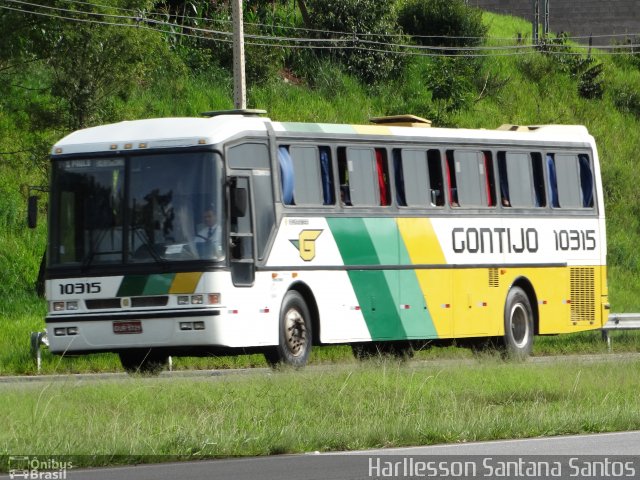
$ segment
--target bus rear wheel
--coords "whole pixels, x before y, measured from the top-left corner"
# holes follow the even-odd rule
[[[279,338],[278,346],[268,350],[264,355],[269,364],[275,365],[280,363],[297,367],[303,366],[307,363],[312,347],[312,333],[310,312],[302,295],[296,291],[290,290],[284,297],[280,313]]]
[[[144,349],[142,350],[130,350],[122,351],[118,353],[122,366],[127,373],[132,374],[139,373],[149,375],[157,375],[168,365],[168,356],[148,349]]]
[[[529,356],[532,352],[534,331],[534,317],[528,296],[520,287],[514,287],[508,292],[504,313],[504,332],[503,342],[507,356],[517,359],[523,359]]]

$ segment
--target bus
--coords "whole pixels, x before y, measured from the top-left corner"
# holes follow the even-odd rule
[[[429,121],[410,115],[376,118],[368,125],[274,122],[258,110],[211,112],[201,118],[159,118],[123,122],[75,131],[52,147],[47,260],[45,277],[48,311],[45,321],[50,351],[60,356],[115,351],[127,371],[157,371],[170,357],[262,353],[270,364],[305,365],[313,345],[350,344],[358,357],[377,351],[398,352],[435,342],[498,341],[509,355],[525,357],[531,353],[534,337],[601,328],[607,319],[606,240],[602,186],[596,143],[585,127],[568,125],[506,126],[495,129],[434,128]]]

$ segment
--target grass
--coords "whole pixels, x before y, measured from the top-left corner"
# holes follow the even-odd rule
[[[29,384],[0,384],[0,450],[12,454],[78,455],[74,465],[87,465],[93,462],[144,461],[143,456],[156,455],[187,458],[203,458],[360,449],[612,431],[640,428],[640,383],[638,359],[593,364],[570,360],[548,364],[506,363],[491,357],[468,363],[423,362],[403,364],[392,361],[370,361],[359,364],[301,370],[262,371],[244,375],[190,379],[134,377],[111,381],[69,381]]]

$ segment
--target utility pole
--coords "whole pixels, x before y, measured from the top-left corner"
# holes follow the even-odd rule
[[[549,34],[549,6],[550,0],[544,0],[544,9],[543,30],[543,36],[546,38]]]
[[[539,42],[539,0],[533,0],[533,18],[532,43],[537,46]]]
[[[234,107],[237,109],[246,109],[246,89],[245,66],[244,43],[243,23],[242,0],[232,0],[233,31],[233,54],[234,76]]]

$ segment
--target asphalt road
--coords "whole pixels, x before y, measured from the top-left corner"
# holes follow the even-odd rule
[[[250,479],[271,480],[287,479],[304,480],[352,480],[378,478],[505,478],[601,478],[640,478],[640,431],[483,442],[325,454],[313,453],[309,454],[194,461],[79,470],[70,469],[64,472],[66,480],[173,480],[178,479],[201,480],[246,480]],[[552,469],[549,475],[542,475],[544,466]],[[0,479],[9,479],[5,474]],[[533,465],[536,469],[527,471]]]

